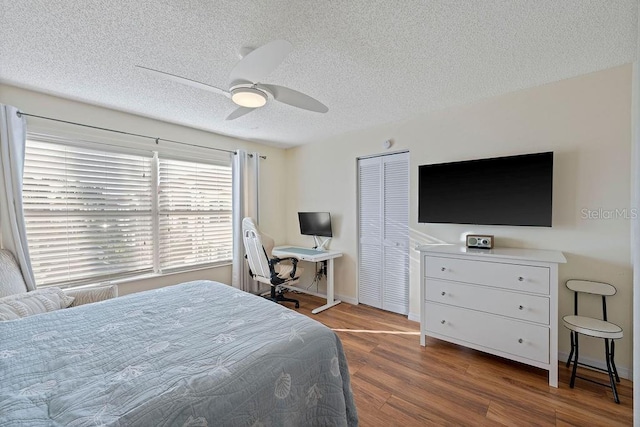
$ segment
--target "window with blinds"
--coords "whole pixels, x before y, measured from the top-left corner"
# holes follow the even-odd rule
[[[230,167],[159,158],[159,262],[161,271],[195,265],[212,263],[232,259],[232,219],[231,215],[232,203],[231,184],[232,176]]]
[[[165,159],[149,154],[129,154],[38,140],[28,139],[26,147],[23,193],[24,210],[31,261],[38,286],[92,283],[139,274],[190,267],[230,260],[232,256],[231,193],[231,167]]]

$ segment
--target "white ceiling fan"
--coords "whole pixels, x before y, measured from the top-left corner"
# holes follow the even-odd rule
[[[268,101],[273,100],[287,104],[291,106],[319,113],[325,113],[329,110],[325,105],[310,96],[289,88],[277,85],[261,83],[265,78],[283,61],[293,48],[290,42],[283,40],[274,40],[250,52],[239,61],[231,71],[229,89],[226,90],[190,79],[162,71],[138,65],[136,67],[151,74],[183,84],[226,96],[239,106],[225,120],[233,120],[245,115],[257,108],[264,106]]]

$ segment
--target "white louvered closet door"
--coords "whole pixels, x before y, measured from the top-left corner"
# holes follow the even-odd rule
[[[382,212],[380,208],[382,199],[382,166],[379,158],[359,159],[359,260],[358,264],[359,274],[359,289],[358,294],[359,302],[375,307],[382,308]]]
[[[408,152],[394,155],[382,157],[383,189],[382,217],[383,221],[383,285],[383,298],[382,309],[402,314],[408,314],[409,304],[409,237],[408,233],[409,201],[409,163]]]
[[[409,153],[402,153],[359,160],[359,302],[364,304],[407,315],[409,307],[409,244],[408,227],[409,191]]]

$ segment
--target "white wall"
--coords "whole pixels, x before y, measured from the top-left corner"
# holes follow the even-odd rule
[[[232,150],[243,148],[251,152],[257,151],[268,158],[261,163],[261,225],[281,242],[286,233],[284,219],[281,214],[286,195],[280,191],[272,191],[271,188],[284,188],[285,178],[285,154],[284,150],[156,120],[18,88],[0,84],[0,103],[12,105],[27,113],[55,118],[134,133],[159,137],[199,145]],[[89,140],[108,142],[131,147],[145,147],[153,150],[158,149],[183,155],[213,156],[220,157],[219,152],[161,142],[159,147],[151,140],[123,136],[113,133],[67,125],[35,118],[27,118],[28,130]],[[231,284],[231,267],[227,265],[218,267],[137,280],[127,280],[118,285],[120,295],[193,280],[203,279],[216,280],[227,284]],[[224,120],[213,116],[211,120]]]
[[[332,215],[335,236],[330,247],[343,250],[346,255],[336,261],[336,293],[356,298],[356,268],[357,256],[356,157],[398,150],[410,150],[410,227],[412,247],[438,239],[448,242],[460,242],[463,233],[472,232],[495,235],[499,246],[562,250],[569,263],[560,267],[561,284],[570,277],[609,281],[619,289],[618,295],[610,299],[609,318],[624,328],[626,337],[617,344],[616,359],[620,368],[632,368],[632,270],[630,256],[630,222],[623,219],[581,219],[581,209],[618,209],[630,207],[631,105],[631,67],[626,65],[615,68],[489,99],[469,105],[430,114],[423,114],[407,122],[382,126],[287,150],[288,182],[294,192],[287,200],[287,235],[289,242],[311,246],[310,239],[299,235],[296,212],[300,210],[329,210]],[[419,165],[545,151],[555,151],[553,228],[474,226],[434,224],[418,224],[417,219],[417,171]],[[419,314],[419,254],[412,249],[410,266],[411,288],[410,311]],[[587,343],[581,340],[581,356],[603,360],[603,345],[600,340]],[[560,316],[572,312],[572,295],[562,286],[560,293]],[[560,351],[569,351],[569,333],[560,325]],[[390,138],[395,141],[391,150],[384,150],[381,143]],[[597,311],[599,307],[596,300],[589,308]]]

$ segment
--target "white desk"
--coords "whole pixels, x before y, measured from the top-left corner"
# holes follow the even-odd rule
[[[289,245],[275,247],[272,252],[273,255],[279,257],[292,257],[297,258],[302,261],[315,262],[327,261],[327,291],[326,295],[327,303],[320,307],[314,309],[311,313],[316,314],[340,303],[342,301],[334,300],[334,275],[333,271],[334,267],[333,259],[343,256],[342,252],[330,250],[318,251],[313,249],[298,247]],[[293,286],[282,286],[305,293],[318,294]]]

